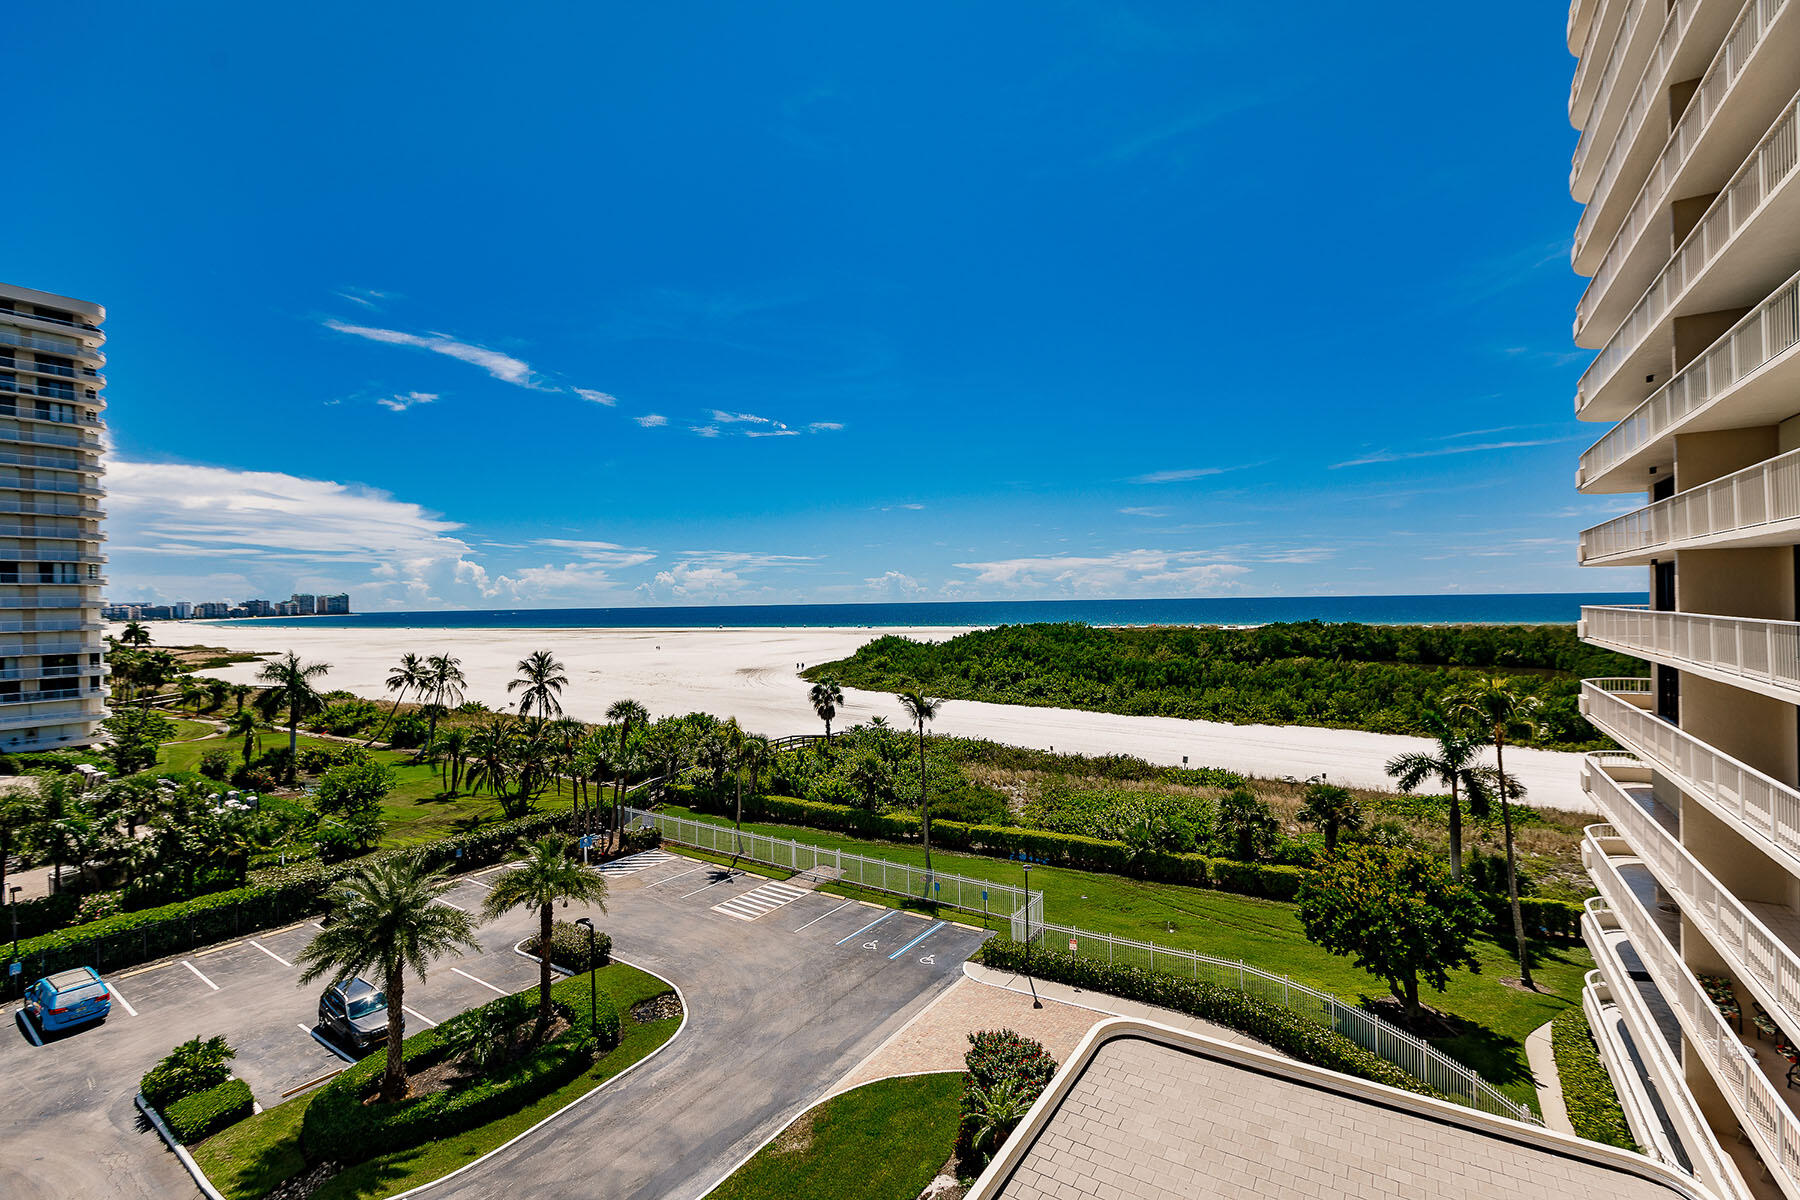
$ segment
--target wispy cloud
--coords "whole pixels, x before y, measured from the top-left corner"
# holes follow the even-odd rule
[[[924,510],[926,506],[922,503],[916,502],[907,502],[898,504],[882,506],[879,510],[884,512],[895,511],[919,511]]]
[[[1213,466],[1160,470],[1133,477],[1130,481],[1137,484],[1158,484],[1190,481],[1251,468],[1262,463],[1246,463],[1227,466]]]
[[[1399,452],[1387,450],[1379,451],[1331,465],[1331,469],[1387,463],[1459,454],[1488,452],[1558,444],[1582,439],[1565,437],[1491,442],[1467,445],[1445,446],[1421,450]]]
[[[845,429],[845,425],[841,422],[829,421],[811,422],[807,427],[808,431],[815,433],[841,431]]]
[[[382,328],[356,325],[329,318],[323,323],[326,327],[338,332],[380,343],[420,348],[480,367],[497,380],[528,388],[536,386],[530,364],[508,354],[458,340],[441,333],[417,334]]]
[[[340,298],[363,307],[371,309],[378,309],[382,306],[378,303],[389,298],[389,294],[371,289],[352,287],[336,292]]]
[[[630,567],[650,562],[658,556],[654,552],[642,547],[629,547],[610,542],[573,539],[540,538],[533,540],[532,544],[562,551],[583,561],[602,564],[613,567]]]
[[[1124,515],[1151,518],[1163,518],[1170,515],[1170,510],[1166,508],[1142,506],[1129,506],[1120,508],[1118,512]]]
[[[735,413],[717,409],[713,409],[710,414],[712,420],[721,424],[735,424],[739,423],[762,424],[774,424],[770,418],[748,413]]]
[[[720,436],[720,431],[718,425],[707,425],[703,426],[690,426],[689,431],[703,438],[716,438]]]
[[[403,412],[414,406],[433,402],[440,398],[438,393],[413,392],[397,393],[389,397],[378,398],[376,403],[395,412]]]
[[[593,389],[576,387],[572,389],[574,393],[583,399],[595,403],[610,407],[617,406],[617,398],[608,393]]]
[[[781,427],[766,429],[753,429],[745,431],[744,436],[750,438],[785,437],[798,436],[800,431]]]
[[[1177,590],[1189,593],[1231,590],[1236,580],[1251,570],[1244,565],[1217,561],[1206,552],[1177,552],[1137,549],[1098,555],[1033,556],[992,561],[955,563],[956,567],[976,573],[969,585],[998,587],[1013,593],[1128,596]]]
[[[633,418],[639,425],[645,428],[654,428],[667,426],[667,418],[660,414],[653,413],[637,416]]]

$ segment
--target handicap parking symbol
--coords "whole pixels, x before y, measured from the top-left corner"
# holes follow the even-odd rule
[[[863,948],[872,950],[877,949],[879,944],[878,941],[872,940],[867,942],[863,943]]]

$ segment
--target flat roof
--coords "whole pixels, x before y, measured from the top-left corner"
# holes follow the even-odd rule
[[[1073,1080],[1046,1090],[1047,1110],[1035,1110],[970,1197],[1046,1200],[1230,1197],[1337,1197],[1463,1200],[1567,1200],[1571,1197],[1606,1197],[1610,1200],[1692,1200],[1710,1193],[1650,1161],[1513,1122],[1419,1098],[1298,1064],[1212,1053],[1192,1039],[1123,1031],[1098,1041],[1084,1062],[1078,1050]]]

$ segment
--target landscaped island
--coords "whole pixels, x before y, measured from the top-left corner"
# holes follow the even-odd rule
[[[872,640],[847,659],[808,667],[807,679],[834,677],[842,686],[884,691],[915,688],[948,698],[1241,723],[1298,724],[1405,734],[1429,734],[1427,713],[1440,698],[1480,673],[1524,676],[1541,698],[1542,733],[1527,744],[1570,749],[1592,748],[1603,741],[1576,709],[1581,678],[1644,674],[1642,661],[1581,643],[1571,625],[1382,626],[1311,621],[1243,629],[1178,627],[1106,628],[1075,624],[1014,625],[974,631],[936,643],[891,635]]]

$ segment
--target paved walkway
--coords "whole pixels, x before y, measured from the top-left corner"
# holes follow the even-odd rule
[[[1552,1023],[1546,1023],[1528,1035],[1526,1042],[1528,1065],[1535,1083],[1542,1117],[1547,1128],[1560,1132],[1574,1134],[1574,1130],[1567,1113],[1553,1052],[1552,1037]]]

